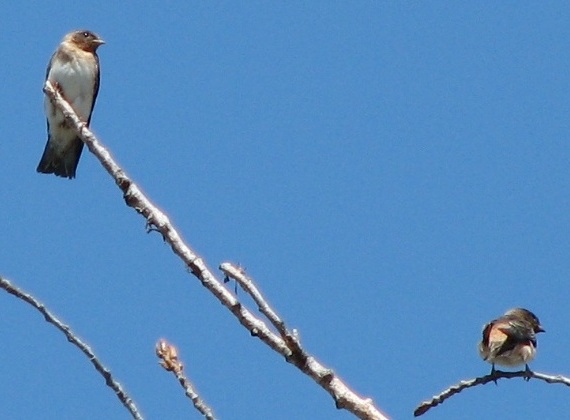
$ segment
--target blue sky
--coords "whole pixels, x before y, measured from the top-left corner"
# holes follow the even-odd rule
[[[475,348],[483,324],[511,307],[524,306],[537,313],[547,331],[539,337],[539,354],[530,367],[540,372],[570,375],[569,293],[570,261],[570,108],[570,6],[565,2],[325,2],[148,2],[145,6],[128,2],[78,2],[40,3],[23,1],[0,4],[3,69],[0,157],[2,246],[0,250],[0,273],[39,298],[88,342],[134,398],[148,419],[199,418],[174,379],[158,367],[153,345],[163,336],[178,346],[188,374],[221,419],[348,419],[324,391],[249,334],[185,269],[157,234],[145,234],[144,220],[125,205],[120,192],[93,156],[84,150],[75,181],[35,173],[46,139],[42,86],[49,57],[66,32],[83,27],[99,33],[108,43],[99,49],[102,70],[101,87],[91,127],[130,176],[166,212],[192,247],[214,268],[224,260],[242,264],[290,327],[299,330],[305,348],[395,419],[411,418],[416,404],[460,380],[486,374],[491,367],[480,359]],[[0,293],[1,372],[0,417],[15,419],[42,418],[123,419],[128,414],[86,359],[26,304]],[[562,418],[570,392],[560,385],[511,380],[467,390],[427,413],[425,419]]]

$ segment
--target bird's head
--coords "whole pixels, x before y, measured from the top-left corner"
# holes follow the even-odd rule
[[[73,44],[81,49],[85,51],[91,52],[95,52],[99,46],[105,43],[102,38],[93,32],[86,30],[80,30],[69,33],[65,37],[63,42],[69,42]]]
[[[531,325],[535,333],[546,332],[541,325],[539,320],[535,314],[526,309],[522,308],[515,308],[506,312],[504,316],[511,317],[520,319]]]

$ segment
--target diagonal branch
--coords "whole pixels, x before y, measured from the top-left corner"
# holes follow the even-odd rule
[[[523,371],[510,372],[495,370],[493,372],[485,376],[459,382],[458,384],[452,386],[430,399],[423,402],[415,409],[414,414],[417,417],[422,415],[432,408],[442,403],[447,399],[454,395],[459,393],[465,389],[480,385],[484,385],[490,382],[495,382],[499,379],[508,379],[521,377],[527,380],[531,378],[542,380],[548,383],[559,383],[570,387],[570,379],[561,375],[553,376],[535,372],[523,370]]]
[[[233,278],[252,298],[257,305],[259,310],[271,323],[277,330],[287,346],[291,350],[291,355],[286,360],[301,368],[305,365],[309,355],[301,346],[297,330],[289,331],[285,324],[270,306],[259,290],[255,285],[252,279],[246,276],[244,268],[234,266],[233,264],[227,262],[221,264],[219,268],[227,278]]]
[[[37,309],[43,315],[47,322],[53,325],[66,335],[67,340],[80,349],[88,358],[94,366],[97,371],[105,378],[106,385],[110,387],[115,393],[124,406],[128,409],[134,419],[141,420],[143,419],[134,402],[122,388],[119,382],[114,379],[109,369],[102,364],[87,344],[86,344],[72,331],[70,327],[64,324],[56,317],[40,302],[31,295],[26,293],[0,276],[0,287],[16,297],[28,303]]]
[[[161,233],[163,238],[171,247],[174,253],[179,256],[187,267],[218,300],[233,314],[241,324],[268,346],[283,356],[315,381],[332,396],[338,408],[346,409],[362,419],[385,419],[388,418],[376,408],[371,399],[361,397],[352,390],[329,369],[324,366],[311,356],[300,358],[292,357],[291,350],[282,338],[272,332],[266,324],[241,305],[237,300],[210,271],[204,262],[183,240],[166,215],[157,207],[150,200],[116,163],[111,156],[85,124],[81,122],[71,107],[47,80],[43,90],[58,109],[62,111],[68,121],[75,129],[82,140],[101,163],[122,191],[126,204],[145,217],[148,227]]]
[[[250,295],[258,306],[258,308],[263,315],[269,320],[278,331],[282,338],[290,334],[287,330],[284,323],[268,304],[261,293],[250,278],[246,275],[244,269],[227,262],[221,264],[219,268],[227,278],[232,278],[237,281],[242,288],[244,290]]]

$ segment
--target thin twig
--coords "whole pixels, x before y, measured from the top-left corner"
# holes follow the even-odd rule
[[[247,276],[244,269],[226,261],[219,266],[220,270],[229,278],[234,279],[241,286],[244,291],[250,295],[258,306],[260,312],[264,314],[269,321],[273,324],[283,338],[288,332],[284,323],[268,304],[263,296],[252,281],[252,279]]]
[[[300,361],[299,364],[303,364],[309,356],[300,344],[299,336],[295,330],[290,331],[282,320],[270,306],[251,278],[245,274],[245,270],[228,262],[224,262],[219,267],[226,277],[234,279],[242,288],[245,292],[249,294],[258,306],[259,311],[266,317],[277,330],[284,341],[291,351],[290,359],[295,358]]]
[[[71,107],[47,80],[43,90],[50,98],[58,109],[62,111],[68,121],[75,129],[80,137],[115,181],[123,193],[126,204],[145,217],[147,225],[159,231],[164,239],[171,247],[174,253],[179,256],[188,268],[202,283],[237,319],[252,335],[257,337],[271,348],[282,355],[315,381],[332,396],[338,408],[346,409],[362,419],[386,419],[387,417],[376,408],[371,399],[361,397],[352,390],[329,369],[310,356],[300,358],[292,356],[292,351],[282,338],[272,332],[266,324],[241,305],[208,268],[204,262],[183,240],[166,215],[153,204],[141,190],[116,163],[111,156],[85,124],[81,122]]]
[[[43,315],[47,322],[51,324],[64,333],[68,340],[83,352],[91,362],[97,371],[104,377],[106,385],[110,387],[115,393],[121,402],[129,411],[134,419],[140,420],[144,419],[132,399],[122,388],[119,382],[114,379],[110,370],[103,365],[88,345],[78,338],[78,336],[73,332],[69,326],[64,324],[56,317],[40,302],[32,296],[13,285],[6,279],[0,277],[0,287],[16,297],[28,303],[37,309]]]
[[[185,393],[191,400],[195,408],[208,420],[215,420],[215,418],[212,410],[199,395],[192,384],[183,373],[184,367],[178,356],[178,352],[176,348],[165,340],[161,338],[156,346],[156,354],[161,360],[160,364],[165,370],[173,372],[173,373],[185,391]]]
[[[525,370],[521,371],[511,372],[497,370],[493,371],[495,372],[485,376],[459,382],[459,383],[448,388],[439,394],[426,401],[422,402],[414,411],[414,416],[421,416],[431,408],[443,403],[447,399],[454,395],[459,393],[465,389],[480,385],[484,385],[490,382],[495,382],[499,379],[508,379],[520,377],[528,380],[531,378],[542,380],[548,383],[559,383],[570,387],[570,379],[561,375],[553,376]]]

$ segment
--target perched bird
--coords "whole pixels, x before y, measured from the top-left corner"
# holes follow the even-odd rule
[[[105,42],[99,36],[92,32],[84,30],[72,32],[66,35],[52,56],[47,69],[46,77],[72,107],[82,121],[89,125],[99,88],[100,77],[99,60],[95,50]],[[55,174],[62,177],[74,178],[83,147],[83,142],[77,135],[74,129],[68,125],[63,115],[52,103],[47,95],[44,104],[47,121],[48,140],[36,172]]]
[[[486,361],[492,364],[491,375],[495,370],[495,364],[506,366],[515,366],[525,364],[526,371],[530,372],[528,364],[535,357],[537,345],[536,334],[545,331],[541,325],[539,319],[531,312],[522,308],[516,308],[508,311],[501,317],[492,321],[484,326],[482,334],[482,340],[479,345],[479,352],[481,357]]]

